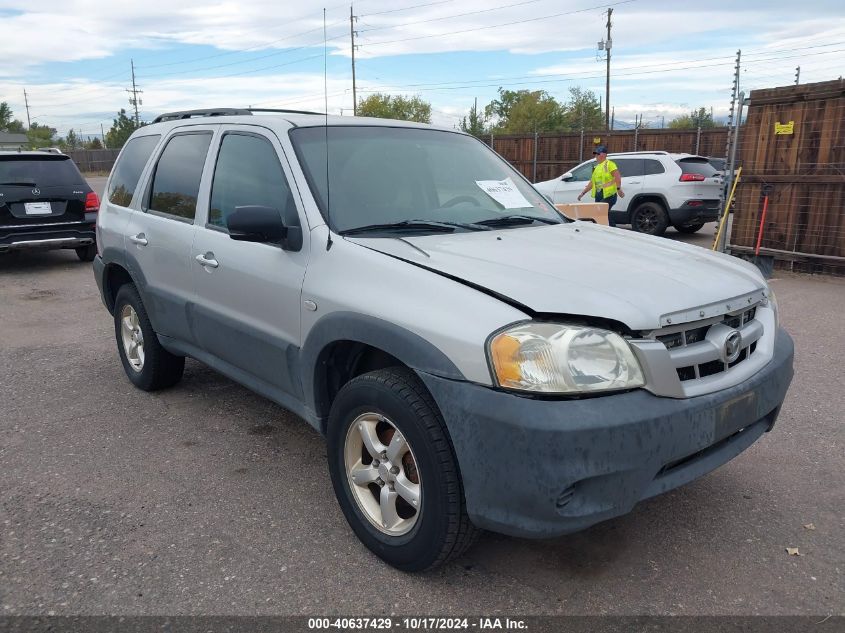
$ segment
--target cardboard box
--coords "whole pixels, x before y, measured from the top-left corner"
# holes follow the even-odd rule
[[[603,202],[577,202],[575,203],[565,203],[557,204],[554,206],[566,216],[572,219],[581,220],[593,221],[598,224],[609,225],[608,218],[608,204]]]

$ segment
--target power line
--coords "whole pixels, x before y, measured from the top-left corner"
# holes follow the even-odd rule
[[[273,40],[247,48],[223,52],[196,58],[189,60],[182,60],[158,64],[148,65],[141,65],[146,69],[188,64],[217,58],[230,55],[241,54],[248,51],[271,47],[272,45],[283,41],[287,41],[311,33],[321,31],[323,27],[319,26],[311,29]],[[343,19],[328,25],[327,28],[331,28],[346,21],[347,20]]]
[[[530,4],[534,4],[545,0],[522,0],[522,1],[505,5],[478,10],[438,17],[399,24],[376,27],[362,30],[361,33],[377,30],[382,30],[426,23],[480,14]]]
[[[242,60],[233,62],[206,67],[193,69],[187,69],[165,73],[161,73],[152,75],[142,75],[143,78],[148,79],[152,78],[157,79],[164,77],[200,72],[238,65],[250,63],[308,48],[312,48],[323,45],[323,41],[301,45],[293,48],[289,48],[246,60]],[[325,41],[333,41],[345,37],[345,32],[344,34],[329,38]]]
[[[359,17],[367,17],[405,11],[408,10],[417,8],[426,7],[444,4],[455,1],[453,0],[437,0],[439,1],[425,3],[399,8],[364,14]]]
[[[414,37],[408,37],[400,39],[372,42],[365,44],[366,47],[376,46],[394,43],[420,40],[435,37],[442,37],[452,35],[491,29],[533,22],[541,20],[587,12],[599,9],[613,7],[634,2],[638,0],[621,0],[614,3],[599,5],[582,9],[515,21],[500,24],[477,27],[444,33],[423,35]]]
[[[551,74],[514,76],[494,79],[470,80],[457,80],[449,82],[445,82],[410,84],[403,84],[394,86],[399,88],[436,89],[452,89],[451,84],[465,84],[453,88],[495,87],[514,79],[537,79],[532,81],[524,81],[513,85],[530,84],[583,79],[594,79],[604,77],[604,75],[595,75],[579,76],[593,71],[579,71],[563,77],[560,73]],[[629,70],[636,72],[622,73],[617,73],[616,77],[624,77],[661,72],[670,72],[719,67],[733,64],[730,57],[713,58],[727,61],[717,64],[704,64],[675,67],[668,67],[664,64],[654,65],[642,65],[618,68],[622,71]],[[772,57],[744,62],[744,66],[799,57],[803,58],[812,55],[823,55],[841,52],[845,49],[830,50],[806,55]],[[496,84],[477,84],[485,82],[496,81]],[[668,62],[672,64],[690,62]],[[785,49],[784,52],[795,49]]]

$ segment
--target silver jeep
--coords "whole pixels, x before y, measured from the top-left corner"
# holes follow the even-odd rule
[[[352,529],[369,549],[400,570],[420,570],[437,566],[465,551],[480,528],[526,537],[547,537],[569,533],[630,511],[637,502],[691,481],[735,457],[773,427],[792,377],[793,342],[779,326],[775,297],[755,267],[728,255],[562,217],[519,173],[477,139],[455,131],[402,122],[284,112],[267,113],[226,109],[170,113],[133,133],[111,173],[97,222],[96,280],[114,323],[118,351],[129,380],[144,391],[171,387],[179,381],[188,355],[298,414],[327,437],[330,474],[337,499]]]

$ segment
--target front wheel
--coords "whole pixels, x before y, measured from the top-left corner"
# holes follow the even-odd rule
[[[659,236],[664,234],[669,222],[667,212],[658,202],[643,202],[637,206],[632,215],[632,226],[635,231],[650,235]]]
[[[416,375],[407,368],[388,368],[357,376],[341,389],[332,405],[328,429],[329,468],[336,496],[347,521],[364,545],[389,564],[404,571],[419,571],[434,568],[463,553],[472,543],[477,532],[467,516],[461,480],[453,450],[442,418],[432,398]]]
[[[682,233],[691,234],[696,232],[701,229],[704,225],[704,223],[696,223],[688,225],[675,225],[674,227],[678,232]]]

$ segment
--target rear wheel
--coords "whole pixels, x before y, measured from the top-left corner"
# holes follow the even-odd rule
[[[650,235],[659,236],[664,233],[669,223],[668,214],[661,204],[649,201],[639,204],[634,211],[632,219],[632,226],[635,231]]]
[[[415,374],[406,368],[394,367],[375,371],[356,377],[340,390],[331,408],[328,431],[329,467],[336,496],[347,521],[364,545],[386,562],[404,571],[419,571],[436,567],[461,554],[471,545],[477,532],[467,516],[462,486],[454,453],[442,418],[432,398]]]
[[[690,234],[694,233],[701,229],[704,225],[704,223],[694,223],[696,224],[685,225],[675,225],[674,227],[678,232]]]
[[[120,287],[115,300],[114,313],[114,323],[116,340],[121,360],[128,378],[137,387],[146,391],[152,391],[172,386],[180,381],[183,373],[185,361],[184,357],[173,355],[161,346],[134,284],[126,284]]]
[[[76,248],[75,247],[75,251],[79,259],[84,262],[92,262],[97,254],[97,249],[96,244],[91,244],[89,245]]]

